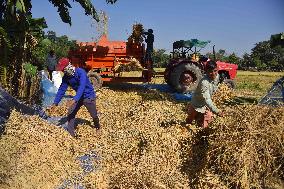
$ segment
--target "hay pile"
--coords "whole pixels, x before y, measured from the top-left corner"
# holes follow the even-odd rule
[[[226,102],[230,101],[235,95],[233,90],[229,88],[226,84],[219,84],[218,89],[213,95],[213,98],[212,99],[215,105],[218,106],[223,106],[225,103]]]
[[[143,31],[144,33],[143,25],[138,23],[134,24],[132,29],[132,33],[129,37],[128,39],[128,43],[134,43],[132,44],[138,43],[142,43],[143,41]]]
[[[284,188],[283,178],[284,162],[284,148],[283,144],[284,138],[284,108],[272,108],[253,105],[242,106],[236,106],[227,110],[227,117],[215,121],[212,126],[213,130],[204,132],[202,136],[208,136],[208,140],[200,139],[207,142],[203,145],[207,152],[203,157],[203,161],[206,162],[202,170],[191,180],[194,185],[199,185],[199,188]]]
[[[94,150],[100,155],[100,170],[91,173],[76,181],[81,183],[87,188],[205,188],[262,188],[263,184],[271,186],[280,183],[283,166],[284,149],[283,144],[283,136],[284,110],[253,106],[240,106],[230,107],[225,110],[228,115],[224,118],[217,118],[208,130],[201,130],[193,125],[185,125],[185,104],[173,101],[169,95],[154,90],[136,89],[113,90],[104,88],[98,92],[97,104],[102,128],[100,133],[90,127],[91,118],[85,108],[81,108],[77,117],[85,121],[80,121],[77,129],[78,139],[73,139],[63,129],[52,126],[37,117],[24,117],[18,113],[14,112],[6,125],[7,133],[0,138],[0,164],[1,176],[0,188],[33,188],[29,186],[41,186],[38,188],[54,188],[60,184],[64,178],[71,178],[80,170],[75,157]],[[60,108],[65,111],[65,106],[59,106],[57,111],[50,112],[54,115],[61,115]],[[28,166],[18,166],[23,164]]]
[[[131,57],[132,58],[125,58],[119,59],[115,59],[116,64],[114,68],[114,71],[117,73],[123,72],[138,71],[143,71],[144,68],[142,66],[139,61],[135,58]]]
[[[75,161],[75,155],[72,149],[74,140],[62,129],[52,126],[37,116],[24,116],[14,110],[10,116],[8,123],[6,125],[6,133],[1,136],[0,145],[0,188],[55,188],[65,178],[69,178],[74,173],[79,172],[79,167]]]

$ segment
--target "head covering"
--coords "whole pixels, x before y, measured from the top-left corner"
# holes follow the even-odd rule
[[[70,62],[68,58],[61,58],[58,63],[56,67],[56,70],[59,71],[63,71],[66,66],[68,66],[68,65]]]
[[[74,76],[75,72],[75,68],[70,62],[64,69],[64,74],[66,74],[68,76]]]

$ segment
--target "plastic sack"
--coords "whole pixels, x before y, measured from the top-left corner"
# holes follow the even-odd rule
[[[53,102],[55,98],[56,94],[58,90],[58,88],[54,86],[53,82],[49,79],[48,80],[48,75],[43,69],[41,72],[41,88],[43,93],[42,100],[42,107],[46,107],[51,105]]]
[[[52,74],[52,79],[53,83],[56,88],[59,88],[62,82],[62,78],[61,73],[60,71],[53,71]]]

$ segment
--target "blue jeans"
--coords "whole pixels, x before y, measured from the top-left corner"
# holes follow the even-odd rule
[[[97,114],[96,103],[96,99],[87,98],[85,99],[81,98],[81,99],[68,109],[68,117],[67,115],[68,123],[68,127],[67,129],[69,133],[73,136],[75,136],[75,117],[81,106],[84,105],[87,109],[93,119],[95,126],[93,127],[99,128],[99,120]]]

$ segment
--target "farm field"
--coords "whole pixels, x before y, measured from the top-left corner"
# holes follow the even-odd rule
[[[237,88],[236,89],[237,96],[248,96],[246,97],[256,98],[257,100],[264,95],[265,95],[275,81],[283,76],[284,74],[283,72],[256,72],[242,71],[238,71],[236,79]]]
[[[25,116],[13,111],[6,125],[6,133],[0,137],[0,188],[74,188],[81,186],[88,188],[146,188],[165,189],[184,188],[284,188],[283,177],[284,149],[283,145],[284,137],[284,109],[261,106],[256,105],[257,101],[283,73],[256,72],[245,72],[239,71],[236,81],[238,86],[235,92],[235,96],[230,103],[225,103],[221,97],[230,96],[231,91],[224,91],[216,96],[216,101],[221,109],[226,112],[225,118],[217,117],[208,129],[203,130],[193,125],[185,123],[187,102],[177,102],[168,94],[157,91],[133,87],[130,83],[128,88],[112,87],[104,87],[98,93],[97,104],[102,128],[100,132],[96,132],[90,127],[91,119],[86,109],[82,108],[78,114],[77,139],[71,138],[67,132],[36,116]],[[97,157],[88,162],[94,167],[89,170],[80,166],[78,157],[91,152]],[[47,111],[50,116],[63,116],[68,112],[64,103],[52,111]],[[164,78],[154,78],[153,83],[162,83]]]

